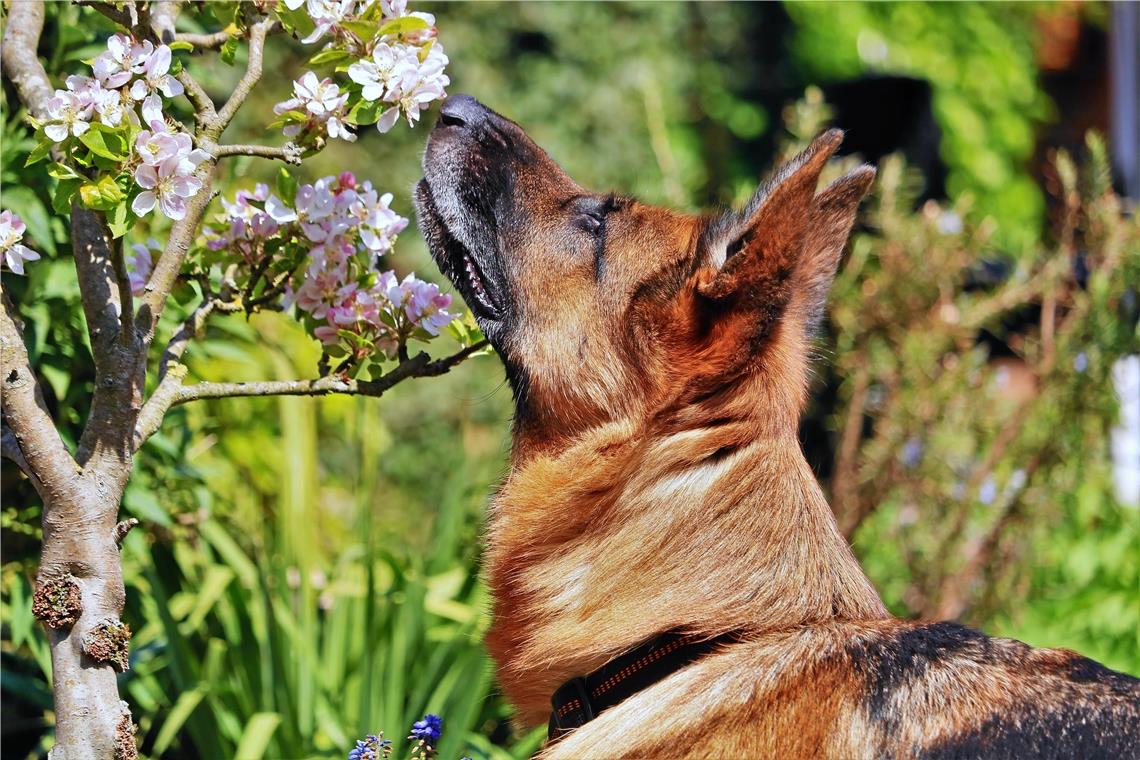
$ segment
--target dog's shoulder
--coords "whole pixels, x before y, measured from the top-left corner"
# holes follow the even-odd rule
[[[854,676],[862,681],[862,695],[867,723],[882,737],[885,754],[934,758],[1095,758],[1140,757],[1140,680],[1108,668],[1068,650],[1036,649],[1016,640],[990,637],[955,622],[934,623],[900,623],[897,627],[862,632],[852,637],[844,648]]]
[[[918,623],[886,620],[802,628],[791,632],[764,635],[727,646],[619,705],[548,749],[543,758],[629,757],[830,758],[1103,758],[1140,757],[1140,681],[1065,650],[1035,649],[1011,639],[992,638],[956,623]]]

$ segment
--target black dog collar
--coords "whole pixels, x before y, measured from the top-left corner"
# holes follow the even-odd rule
[[[617,704],[698,659],[720,645],[734,638],[734,633],[711,638],[690,634],[666,633],[613,660],[588,675],[571,678],[558,688],[552,697],[552,711],[548,727],[548,738],[553,741],[571,729],[582,726],[604,710]]]

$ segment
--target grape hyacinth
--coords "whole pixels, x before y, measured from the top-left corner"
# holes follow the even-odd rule
[[[440,716],[429,713],[420,720],[414,723],[408,738],[417,741],[422,741],[429,746],[435,746],[440,737],[442,728],[442,720]]]
[[[392,751],[392,741],[383,739],[383,731],[376,735],[368,735],[364,740],[357,740],[355,748],[348,753],[348,760],[378,760],[389,757]]]
[[[368,181],[360,182],[347,171],[338,176],[328,176],[298,187],[291,203],[271,193],[266,185],[257,185],[253,191],[239,191],[231,201],[222,198],[224,212],[210,227],[205,246],[244,263],[251,271],[257,266],[273,275],[283,308],[295,309],[314,337],[321,341],[330,356],[345,356],[352,364],[375,354],[394,359],[409,339],[429,340],[459,315],[449,311],[453,299],[434,284],[409,275],[400,280],[393,271],[381,271],[377,264],[409,222],[390,208],[391,194],[379,194]]]
[[[26,226],[18,215],[8,210],[2,210],[0,214],[0,252],[4,264],[13,274],[24,275],[24,263],[40,259],[40,254],[21,243]]]

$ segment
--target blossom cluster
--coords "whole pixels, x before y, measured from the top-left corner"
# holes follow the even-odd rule
[[[444,73],[449,60],[437,38],[434,15],[408,11],[406,0],[284,0],[290,11],[304,6],[315,27],[302,41],[309,44],[330,36],[334,39],[321,55],[357,59],[345,69],[354,84],[343,90],[329,78],[319,79],[311,70],[294,82],[294,97],[276,104],[274,112],[281,117],[285,135],[304,145],[318,144],[327,137],[354,140],[356,136],[346,128],[346,123],[375,123],[379,132],[388,132],[403,114],[411,126],[416,123],[427,104],[445,97],[450,78]]]
[[[381,271],[377,264],[409,222],[390,208],[392,194],[379,194],[369,181],[359,182],[352,173],[347,172],[297,187],[294,198],[287,201],[260,184],[251,191],[239,191],[232,201],[222,200],[224,212],[212,227],[206,247],[242,261],[250,270],[259,269],[277,274],[283,308],[295,308],[329,353],[360,359],[378,352],[393,358],[410,337],[425,339],[435,336],[458,315],[449,312],[451,296],[441,293],[436,285],[409,275],[400,281],[392,271]]]
[[[26,225],[18,215],[8,210],[2,210],[0,214],[0,251],[4,265],[15,274],[24,275],[24,262],[39,260],[40,254],[22,244],[23,235],[26,230]]]
[[[134,136],[133,158],[122,156],[127,166],[133,166],[132,180],[142,189],[130,206],[136,215],[143,216],[158,206],[163,215],[175,220],[182,219],[186,212],[186,200],[201,190],[202,182],[195,175],[198,165],[209,156],[204,151],[194,149],[191,135],[171,128],[162,111],[163,99],[182,95],[184,88],[171,72],[172,52],[169,46],[135,39],[120,33],[108,38],[107,49],[91,61],[93,77],[73,74],[66,79],[66,89],[57,89],[47,106],[48,114],[43,126],[45,136],[57,145],[71,137],[82,138],[97,123],[111,130],[123,129]]]

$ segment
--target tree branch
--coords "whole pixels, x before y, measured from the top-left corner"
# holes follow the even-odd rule
[[[212,33],[194,33],[180,32],[175,34],[175,40],[192,44],[196,51],[216,50],[221,48],[232,35],[224,30]]]
[[[4,293],[0,310],[0,365],[3,375],[0,379],[0,401],[5,429],[3,439],[4,455],[21,465],[21,469],[31,474],[33,482],[45,500],[55,496],[63,488],[64,480],[77,472],[78,468],[59,435],[43,401],[41,389],[31,366],[14,307]]]
[[[211,158],[200,164],[198,172],[203,178],[203,187],[187,201],[186,213],[183,219],[176,221],[173,225],[163,251],[155,265],[147,284],[147,293],[140,299],[142,303],[138,312],[139,328],[147,345],[151,342],[170,293],[177,281],[185,258],[206,208],[211,200],[211,183],[208,178],[215,165],[215,159]]]
[[[177,396],[186,373],[186,367],[179,362],[191,340],[200,335],[210,314],[216,309],[219,301],[207,295],[186,320],[168,343],[160,362],[158,384],[143,406],[136,423],[132,444],[134,452],[158,430],[166,413]]]
[[[211,150],[212,154],[217,158],[233,156],[249,156],[280,160],[293,165],[300,165],[302,151],[300,147],[290,141],[281,147],[257,145],[216,145]]]
[[[43,119],[47,117],[46,105],[53,96],[54,89],[37,55],[37,49],[44,22],[44,6],[42,2],[13,2],[9,4],[7,22],[0,53],[3,66],[3,74],[13,83],[21,100],[35,118]]]
[[[119,25],[129,30],[137,23],[137,15],[133,15],[130,11],[135,10],[133,3],[128,6],[128,10],[121,10],[110,3],[106,2],[95,2],[91,1],[77,0],[77,4],[93,9]]]
[[[487,345],[485,339],[443,359],[433,361],[425,352],[405,361],[375,381],[360,381],[331,376],[311,380],[271,381],[243,383],[199,383],[182,388],[173,404],[179,405],[199,399],[237,397],[282,395],[305,396],[318,396],[334,394],[358,395],[378,397],[398,383],[412,377],[427,377],[445,374],[452,368]]]
[[[192,76],[187,68],[183,67],[176,76],[178,80],[184,87],[185,95],[195,109],[196,120],[202,128],[208,128],[216,117],[216,111],[213,101],[203,88]]]
[[[249,44],[248,59],[246,71],[223,107],[218,113],[214,127],[216,131],[211,135],[215,140],[219,137],[232,120],[249,95],[262,74],[264,47],[267,34],[275,22],[267,17],[251,25],[249,32]]]
[[[216,383],[206,382],[180,387],[186,368],[178,364],[179,374],[169,373],[170,383],[162,383],[152,396],[136,431],[136,449],[157,430],[168,408],[202,399],[262,396],[320,396],[336,394],[378,397],[397,384],[412,377],[430,377],[445,374],[458,364],[487,346],[488,342],[483,340],[442,359],[432,360],[427,353],[421,353],[403,362],[376,380],[368,381],[351,380],[336,375],[307,380],[271,381],[240,383]]]
[[[20,448],[19,443],[14,434],[7,424],[4,424],[0,433],[0,456],[11,461],[31,480],[38,490],[42,487],[36,482],[35,473],[27,462]]]

